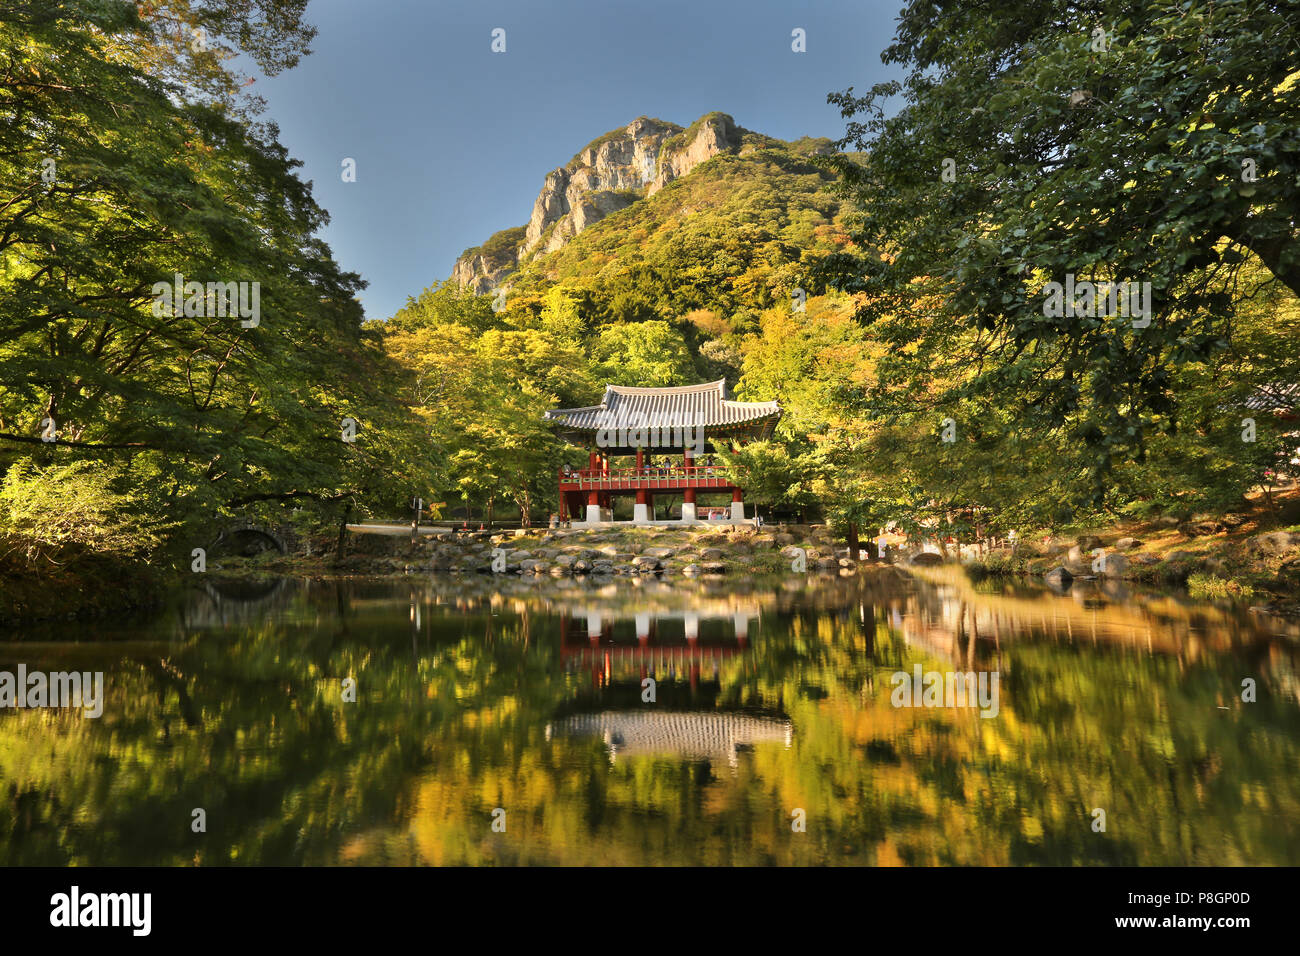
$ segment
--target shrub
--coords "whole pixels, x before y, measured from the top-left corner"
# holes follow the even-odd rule
[[[119,556],[128,559],[139,559],[154,551],[161,542],[161,534],[169,524],[156,519],[141,519],[146,510],[139,494],[117,488],[114,473],[102,463],[84,462],[42,468],[29,459],[22,459],[11,466],[0,483],[0,561],[63,564],[87,554]]]

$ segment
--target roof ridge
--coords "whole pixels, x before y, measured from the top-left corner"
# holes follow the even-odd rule
[[[667,386],[661,387],[639,386],[623,386],[611,384],[606,385],[607,393],[612,391],[618,394],[665,394],[706,391],[715,389],[721,391],[725,386],[725,378],[714,381],[685,386]]]

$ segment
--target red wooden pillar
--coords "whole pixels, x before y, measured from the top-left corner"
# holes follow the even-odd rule
[[[688,485],[683,491],[682,521],[694,521],[696,517],[696,498],[695,489],[691,483],[696,480],[692,470],[693,462],[693,456],[690,448],[683,448],[684,475]]]

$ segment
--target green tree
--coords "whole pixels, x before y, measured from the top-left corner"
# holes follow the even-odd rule
[[[1063,0],[972,5],[948,0],[915,0],[904,7],[895,41],[882,58],[908,70],[905,81],[879,84],[862,97],[849,90],[829,97],[851,121],[841,143],[866,152],[826,158],[858,206],[858,254],[833,259],[828,271],[843,288],[868,292],[861,315],[890,350],[878,395],[897,409],[945,377],[943,403],[981,395],[1042,435],[1060,431],[1086,450],[1096,495],[1103,494],[1105,472],[1141,454],[1150,436],[1179,425],[1176,368],[1218,356],[1231,342],[1243,269],[1255,258],[1291,293],[1300,291],[1300,258],[1295,211],[1300,203],[1300,105],[1295,54],[1300,28],[1292,9],[1267,0],[1101,3],[1084,10]],[[1151,283],[1150,327],[1134,328],[1128,316],[1045,315],[1044,285],[1067,277]],[[1280,341],[1270,350],[1275,358],[1295,347]],[[890,114],[885,101],[901,93],[901,106]]]

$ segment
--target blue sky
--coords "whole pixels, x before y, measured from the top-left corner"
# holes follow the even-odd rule
[[[285,143],[333,220],[323,234],[343,268],[358,272],[371,284],[361,295],[369,318],[385,318],[425,287],[448,276],[456,256],[497,230],[526,222],[546,172],[564,164],[589,141],[644,114],[686,125],[710,110],[727,111],[743,127],[781,138],[842,135],[844,124],[825,95],[852,85],[859,90],[897,73],[879,60],[893,33],[900,0],[659,0],[650,4],[605,0],[312,0],[307,17],[320,30],[311,54],[292,71],[256,82]],[[806,30],[807,53],[791,52],[791,30]],[[492,29],[506,30],[506,53],[491,52]],[[357,182],[343,183],[341,162],[356,159]]]

